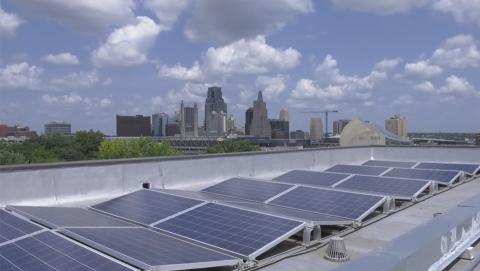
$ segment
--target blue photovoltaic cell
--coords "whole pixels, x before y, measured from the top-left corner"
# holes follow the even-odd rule
[[[300,184],[314,186],[330,186],[350,176],[349,174],[345,174],[328,172],[322,172],[299,170],[293,170],[275,178],[274,180],[281,182],[296,184]]]
[[[275,245],[279,238],[303,226],[302,222],[290,220],[273,216],[212,203],[207,204],[199,207],[156,225],[157,228],[192,239],[245,256],[250,256],[258,251],[268,245]]]
[[[104,271],[120,271],[133,270],[111,260],[63,238],[51,232],[43,232],[0,247],[0,262],[2,271],[9,270],[36,271],[50,270],[61,271],[93,270]]]
[[[374,176],[378,176],[390,168],[386,167],[378,167],[358,165],[347,165],[339,164],[341,165],[336,165],[324,171],[329,172],[345,173],[352,174],[369,175]]]
[[[448,184],[454,181],[454,178],[461,172],[457,171],[431,170],[423,169],[410,169],[394,168],[382,176],[394,177],[414,179],[418,179],[436,181],[441,183]]]
[[[133,265],[150,270],[163,270],[162,266],[169,266],[164,270],[175,270],[194,269],[196,264],[205,268],[209,267],[233,265],[239,261],[236,258],[177,239],[145,228],[67,228],[64,233],[101,251],[108,251],[112,256],[117,257]]]
[[[25,235],[33,233],[42,229],[42,228],[36,225],[25,220],[23,220],[3,210],[0,210],[0,243],[1,243],[15,239]]]
[[[463,171],[471,175],[472,175],[476,174],[480,167],[480,165],[476,164],[472,164],[450,163],[431,163],[423,162],[419,164],[414,168],[425,169],[433,169],[446,170],[450,170]]]
[[[150,224],[202,203],[202,201],[175,196],[148,190],[141,190],[93,206],[93,208],[104,212],[135,221],[142,224]]]
[[[334,187],[339,188],[348,189],[352,190],[369,192],[381,194],[387,196],[397,196],[411,198],[426,188],[428,181],[405,179],[386,177],[367,176],[361,175],[356,175]]]
[[[384,201],[384,197],[347,192],[305,187],[298,187],[271,201],[270,204],[271,204],[293,208],[347,218],[354,220],[360,219],[361,217],[374,207]]]
[[[233,197],[251,200],[256,201],[263,202],[275,196],[284,191],[289,189],[294,186],[284,184],[268,182],[264,182],[255,180],[239,178],[233,178],[217,184],[202,190],[203,191],[220,194]]]
[[[416,165],[416,162],[397,161],[379,160],[370,160],[366,162],[362,165],[373,166],[393,167],[402,168],[411,168]]]
[[[130,227],[134,225],[100,213],[80,208],[64,207],[48,207],[26,206],[7,206],[8,209],[16,212],[34,221],[51,228],[66,227],[92,227],[96,226],[101,227]]]

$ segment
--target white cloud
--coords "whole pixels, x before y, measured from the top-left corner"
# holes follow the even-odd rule
[[[431,65],[428,61],[422,60],[417,62],[411,63],[407,63],[405,66],[404,74],[408,77],[413,78],[432,78],[442,74],[443,70],[441,67],[435,65]]]
[[[44,0],[40,1],[22,0],[17,0],[13,3],[19,6],[21,11],[24,11],[25,16],[38,17],[42,17],[56,21],[61,24],[65,24],[81,30],[94,32],[99,31],[104,31],[110,27],[123,25],[134,20],[135,1],[131,0],[79,0],[75,1],[55,0]]]
[[[74,65],[80,64],[79,63],[78,57],[68,52],[65,53],[55,54],[49,54],[43,57],[42,59],[47,62],[55,64]]]
[[[22,18],[21,20],[17,15],[11,13],[7,13],[7,12],[3,10],[0,2],[0,39],[3,38],[9,38],[13,36],[14,36],[16,30],[23,22]]]
[[[450,76],[446,78],[446,85],[440,88],[439,91],[441,93],[464,93],[462,94],[470,93],[474,91],[475,91],[475,87],[465,78],[454,76],[456,75],[450,75]]]
[[[19,63],[8,65],[3,68],[0,68],[0,88],[23,88],[34,89],[38,88],[41,83],[41,76],[43,72],[42,68],[32,65],[31,65],[26,62]]]
[[[58,90],[68,89],[85,88],[91,87],[100,83],[100,79],[97,71],[93,70],[94,71],[82,72],[75,72],[59,78],[55,78],[50,81],[50,88]]]
[[[263,93],[266,99],[269,100],[277,98],[280,94],[284,92],[286,88],[286,84],[287,76],[279,74],[273,77],[269,76],[258,76],[255,83],[256,86],[259,87],[263,88]]]
[[[141,64],[147,62],[147,54],[153,45],[162,28],[151,19],[143,16],[139,16],[136,23],[124,26],[115,30],[110,34],[105,43],[92,53],[92,59],[94,64],[99,67],[113,66],[124,67],[132,66]]]
[[[414,89],[417,90],[425,92],[433,92],[435,91],[435,87],[432,82],[428,81],[425,81],[414,85]]]
[[[395,58],[393,59],[384,59],[376,64],[374,67],[375,70],[380,71],[389,71],[393,70],[404,61],[400,58]]]
[[[464,23],[474,23],[480,26],[480,0],[435,0],[433,7],[435,10],[452,15],[457,22]]]
[[[93,97],[85,97],[73,92],[68,94],[62,95],[56,95],[46,94],[42,95],[41,99],[45,104],[63,107],[67,106],[81,106],[88,112],[94,109],[100,108],[101,109],[110,107],[113,103],[111,99],[107,98]]]
[[[204,102],[207,89],[209,85],[192,83],[187,82],[181,89],[173,89],[169,91],[163,96],[156,96],[150,99],[151,107],[152,110],[160,110],[171,113],[179,111],[180,102],[183,101],[189,105],[196,103],[201,108]]]
[[[219,78],[225,78],[235,74],[261,74],[270,72],[274,70],[287,70],[295,67],[300,63],[301,53],[292,48],[283,49],[279,48],[275,48],[267,44],[264,36],[259,36],[254,39],[242,39],[225,46],[215,48],[211,47],[203,54],[201,64],[195,62],[191,68],[184,67],[178,64],[172,67],[163,65],[159,70],[159,76],[177,79],[194,81],[209,80],[216,80]]]
[[[200,81],[204,79],[204,75],[200,67],[198,62],[195,62],[193,66],[191,68],[187,68],[179,64],[177,64],[172,67],[166,66],[168,65],[163,65],[158,69],[158,73],[160,77],[172,78],[173,79],[189,81]]]
[[[259,35],[265,35],[281,28],[297,16],[314,12],[314,3],[310,0],[264,0],[260,1],[252,0],[233,1],[217,0],[203,0],[201,1],[195,1],[195,5],[193,11],[193,17],[189,20],[185,29],[185,34],[190,40],[199,41],[205,41],[211,43],[229,43],[241,39],[246,39],[253,38]]]
[[[459,68],[480,67],[480,52],[477,46],[477,42],[472,35],[461,34],[450,38],[446,40],[442,46],[434,51],[432,58],[433,62],[443,66],[454,68]]]
[[[414,103],[414,98],[410,95],[402,95],[394,100],[393,104],[398,105],[410,105]]]
[[[338,7],[352,10],[354,11],[365,12],[383,15],[406,12],[414,8],[425,6],[430,0],[360,0],[333,0],[334,4]]]
[[[143,4],[145,8],[151,10],[156,16],[159,21],[159,24],[169,30],[171,29],[184,9],[186,9],[189,3],[189,0],[145,0]]]

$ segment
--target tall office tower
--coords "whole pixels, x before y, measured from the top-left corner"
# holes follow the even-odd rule
[[[223,100],[221,87],[208,87],[207,97],[205,103],[205,116],[204,127],[207,135],[223,135],[226,131],[217,129],[221,127],[218,122],[222,122],[223,115],[227,116],[227,105]]]
[[[153,114],[151,119],[152,123],[152,135],[155,136],[166,136],[166,127],[168,123],[168,114],[164,113],[156,113],[158,114]]]
[[[207,128],[205,131],[207,136],[224,136],[227,131],[227,115],[223,111],[219,112],[213,111],[208,118],[207,124],[208,122]]]
[[[310,121],[310,140],[313,141],[317,142],[322,140],[323,136],[323,132],[322,119],[320,118],[311,118]]]
[[[407,138],[408,137],[407,120],[405,117],[401,117],[397,115],[394,115],[396,116],[390,118],[385,121],[385,129],[390,132],[403,138]]]
[[[351,120],[347,120],[341,119],[333,122],[333,134],[336,135],[340,135],[345,127],[350,121]]]
[[[290,115],[289,116],[289,112],[288,110],[284,108],[285,109],[281,109],[279,115],[279,119],[285,121],[289,121]]]
[[[182,100],[179,115],[180,131],[182,136],[189,136],[198,137],[198,108],[196,103],[195,102],[194,107],[186,107],[184,106],[184,102]]]
[[[272,119],[268,121],[270,121],[271,131],[271,137],[274,139],[288,139],[290,134],[289,129],[289,122],[284,120],[278,119]]]
[[[64,135],[70,135],[71,133],[71,125],[70,123],[62,122],[50,122],[44,125],[44,133],[47,135],[57,134]]]
[[[251,135],[251,127],[253,119],[253,108],[249,108],[246,110],[245,117],[245,135]]]
[[[266,104],[263,100],[262,92],[259,91],[257,100],[254,101],[253,112],[253,117],[251,126],[250,131],[252,135],[256,137],[269,138],[271,137],[271,128],[270,123],[268,119],[268,113],[267,109]]]
[[[116,115],[116,132],[117,136],[122,137],[130,137],[151,136],[151,120],[150,116],[137,115],[135,116],[124,116]]]
[[[230,132],[236,131],[237,127],[236,129],[236,120],[233,115],[230,115],[228,119],[227,120],[227,131]]]

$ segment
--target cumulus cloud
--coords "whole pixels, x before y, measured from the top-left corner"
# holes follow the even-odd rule
[[[314,6],[312,0],[264,0],[260,1],[252,0],[235,1],[213,0],[203,0],[201,1],[196,1],[193,10],[193,16],[187,23],[185,30],[185,34],[190,40],[199,41],[205,41],[211,43],[219,43],[226,44],[241,39],[253,38],[259,35],[265,35],[281,28],[294,19],[296,16],[310,13],[314,11]]]
[[[19,9],[24,12],[25,16],[38,17],[42,17],[85,31],[104,31],[110,27],[123,25],[132,21],[135,19],[134,13],[135,3],[133,0],[104,0],[100,1],[92,0],[73,1],[57,0],[44,0],[40,1],[22,0],[17,0],[12,2],[21,8]]]
[[[425,92],[433,92],[435,91],[435,87],[431,81],[425,81],[414,85],[414,89],[417,90]]]
[[[64,107],[65,106],[82,106],[87,111],[95,109],[101,109],[110,107],[113,103],[111,99],[107,98],[95,97],[90,97],[82,96],[74,92],[68,94],[62,95],[58,95],[46,94],[42,95],[41,100],[45,103],[51,105],[60,106]]]
[[[82,72],[75,72],[62,77],[52,79],[50,82],[50,88],[58,90],[68,89],[85,88],[91,87],[96,85],[100,83],[100,79],[97,71],[93,70],[94,71]]]
[[[148,60],[147,55],[154,43],[158,35],[161,31],[161,27],[155,23],[152,19],[142,16],[138,16],[135,24],[130,24],[117,29],[112,32],[104,43],[92,53],[92,60],[96,67],[102,67],[111,66],[124,67],[138,65],[144,63]]]
[[[420,61],[411,63],[407,63],[405,66],[404,72],[405,76],[412,78],[418,78],[423,79],[432,78],[442,74],[443,70],[441,67],[435,65],[431,65],[428,61],[422,60]]]
[[[275,99],[276,98],[285,91],[286,87],[286,81],[288,78],[287,76],[278,74],[280,75],[272,76],[258,76],[256,80],[255,85],[260,88],[262,88],[262,91],[264,95],[267,100]]]
[[[22,88],[35,89],[39,87],[41,83],[41,76],[44,70],[41,68],[30,64],[26,62],[19,63],[8,65],[0,69],[0,88]]]
[[[9,38],[14,36],[16,30],[23,22],[22,18],[21,20],[17,15],[11,13],[7,13],[7,12],[3,10],[0,2],[0,39],[3,38]]]
[[[389,71],[393,70],[400,65],[403,61],[401,58],[394,58],[392,59],[384,59],[376,64],[374,67],[375,70],[382,71]]]
[[[354,11],[365,12],[383,15],[406,12],[414,8],[425,6],[430,1],[428,0],[367,0],[357,1],[359,0],[333,0],[336,7],[342,8],[349,9]]]
[[[55,64],[70,65],[75,65],[79,64],[79,60],[78,60],[77,56],[74,55],[68,52],[64,53],[54,54],[49,54],[43,57],[42,59],[47,62]]]
[[[456,76],[454,75],[450,75],[450,76],[446,78],[446,84],[442,87],[439,90],[440,93],[464,93],[462,94],[470,93],[474,91],[475,91],[475,87],[465,78]]]
[[[388,78],[388,73],[380,69],[383,68],[382,62],[377,63],[369,74],[363,77],[355,75],[345,75],[341,73],[337,65],[336,59],[332,55],[327,55],[322,63],[317,66],[315,70],[315,79],[310,79],[304,78],[299,80],[291,94],[289,102],[293,107],[304,107],[313,106],[319,102],[328,103],[334,101],[361,101],[365,104],[372,104],[372,92],[377,86],[381,82]]]
[[[464,23],[472,23],[476,24],[480,26],[480,0],[436,0],[433,4],[433,8],[438,11],[448,14],[452,15],[457,22]]]
[[[398,105],[410,105],[414,103],[414,98],[410,95],[402,95],[400,96],[394,100],[393,104]]]
[[[186,82],[182,88],[178,89],[172,89],[167,92],[165,96],[155,96],[150,99],[151,107],[152,110],[160,109],[163,111],[172,113],[173,112],[177,112],[179,109],[180,102],[183,101],[188,104],[197,103],[200,109],[204,102],[207,89],[210,85]]]
[[[480,67],[480,52],[477,46],[477,42],[472,35],[461,34],[450,38],[445,41],[441,47],[435,50],[432,57],[432,61],[440,65],[452,68],[465,68]]]
[[[170,30],[178,19],[183,10],[187,8],[189,1],[187,0],[144,0],[143,4],[145,8],[152,11],[156,16],[158,20],[160,25],[161,25],[166,29]]]
[[[287,70],[293,68],[299,64],[301,56],[300,52],[292,48],[283,49],[279,48],[275,48],[267,44],[264,36],[259,36],[254,39],[242,39],[225,46],[219,47],[210,47],[202,56],[202,60],[200,64],[196,63],[189,69],[178,64],[172,67],[163,65],[159,70],[159,76],[192,81],[203,79],[207,76],[207,79],[227,77],[236,74],[260,74],[269,72],[275,70]]]

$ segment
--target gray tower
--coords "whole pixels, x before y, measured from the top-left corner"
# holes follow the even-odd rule
[[[270,123],[268,119],[268,114],[266,104],[263,100],[262,92],[260,90],[258,94],[258,99],[254,101],[253,114],[253,118],[250,132],[253,136],[258,137],[271,138],[271,128]]]
[[[222,91],[220,87],[208,87],[207,97],[205,103],[205,120],[204,124],[205,130],[207,134],[216,135],[221,135],[226,132],[218,124],[221,120],[219,116],[227,115],[227,106],[222,96]]]

